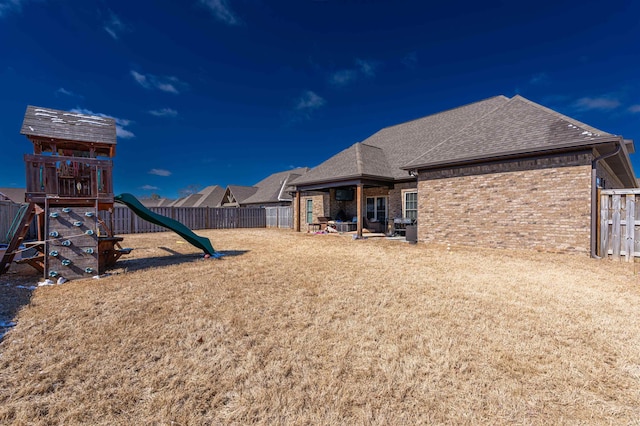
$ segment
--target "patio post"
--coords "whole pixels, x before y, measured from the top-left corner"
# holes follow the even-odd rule
[[[301,193],[300,191],[296,191],[294,197],[294,216],[293,221],[294,219],[294,231],[299,233],[301,228],[300,223],[300,217],[301,197]]]
[[[356,190],[357,214],[357,236],[362,238],[363,232],[363,187],[362,183],[358,183]]]

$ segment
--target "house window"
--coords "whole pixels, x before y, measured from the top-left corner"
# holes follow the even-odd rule
[[[386,222],[387,216],[387,197],[366,197],[366,215],[367,219],[371,219],[376,220],[380,222]]]
[[[408,218],[415,220],[417,219],[417,191],[404,191],[403,194],[403,217]]]
[[[311,199],[307,199],[306,202],[306,215],[307,223],[313,223],[313,200]]]

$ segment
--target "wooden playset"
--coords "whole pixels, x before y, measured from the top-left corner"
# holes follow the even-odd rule
[[[114,265],[121,255],[128,253],[131,249],[123,249],[118,245],[122,238],[113,236],[108,225],[99,219],[99,211],[113,209],[112,158],[115,154],[116,140],[115,120],[109,118],[43,108],[28,106],[24,118],[21,131],[33,144],[33,154],[24,155],[26,170],[26,189],[25,200],[28,206],[18,219],[6,252],[0,259],[0,274],[7,271],[19,247],[23,245],[36,251],[36,255],[21,259],[16,263],[27,263],[44,274],[45,278],[83,278],[102,274],[107,267]],[[38,242],[24,243],[25,235],[35,218],[37,224]]]

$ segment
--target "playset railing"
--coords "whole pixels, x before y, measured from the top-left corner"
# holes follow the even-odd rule
[[[26,167],[26,190],[28,199],[37,202],[49,196],[55,196],[63,198],[90,198],[108,201],[113,199],[112,176],[112,161],[92,158],[57,156],[34,155],[28,154],[24,156]]]

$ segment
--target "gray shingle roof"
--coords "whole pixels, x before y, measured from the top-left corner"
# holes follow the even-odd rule
[[[485,100],[382,129],[363,141],[357,149],[359,144],[355,144],[345,150],[330,158],[295,181],[296,185],[352,178],[365,175],[376,176],[385,179],[407,179],[408,173],[400,168],[410,162],[418,156],[470,123],[476,121],[506,103],[509,99],[503,96],[497,96]],[[359,170],[357,162],[359,157],[362,163]],[[374,147],[380,149],[378,153],[368,147]],[[373,166],[367,163],[372,160],[376,163]]]
[[[510,99],[504,96],[497,96],[488,99],[397,125],[382,129],[360,143],[355,144],[330,158],[293,182],[297,186],[344,180],[362,177],[377,177],[381,179],[404,180],[408,178],[407,169],[419,168],[495,158],[512,154],[533,153],[548,150],[577,147],[609,141],[614,136],[519,96]]]
[[[0,190],[0,200],[4,200],[5,197],[14,202],[15,203],[25,203],[25,194],[26,190],[24,188],[2,187]]]
[[[256,192],[258,188],[253,186],[249,187],[250,186],[228,185],[227,189],[233,196],[238,204],[242,204],[248,197],[252,196]]]
[[[202,194],[198,193],[194,194],[191,194],[185,197],[180,199],[172,206],[176,207],[194,207],[195,204],[199,201],[202,196]]]
[[[75,141],[92,142],[96,142],[116,145],[116,131],[115,120],[110,118],[83,114],[33,106],[28,106],[24,118],[20,133],[29,136],[36,136]]]
[[[146,207],[166,207],[171,205],[174,201],[175,200],[164,198],[153,199],[147,198],[142,198],[138,200]]]
[[[202,196],[195,203],[192,207],[219,207],[222,201],[225,191],[225,189],[217,185],[213,185],[205,188],[198,193]]]
[[[241,202],[244,204],[253,204],[276,203],[280,201],[290,201],[293,199],[285,189],[290,181],[306,173],[309,169],[305,167],[303,168],[298,168],[272,174],[254,185],[257,189],[255,193]]]
[[[610,140],[612,135],[587,125],[530,101],[520,96],[516,96],[500,107],[478,120],[469,123],[464,127],[428,150],[414,160],[406,164],[404,168],[436,166],[479,159],[485,159],[517,153],[531,153],[555,148],[577,146],[594,143],[601,139]]]

